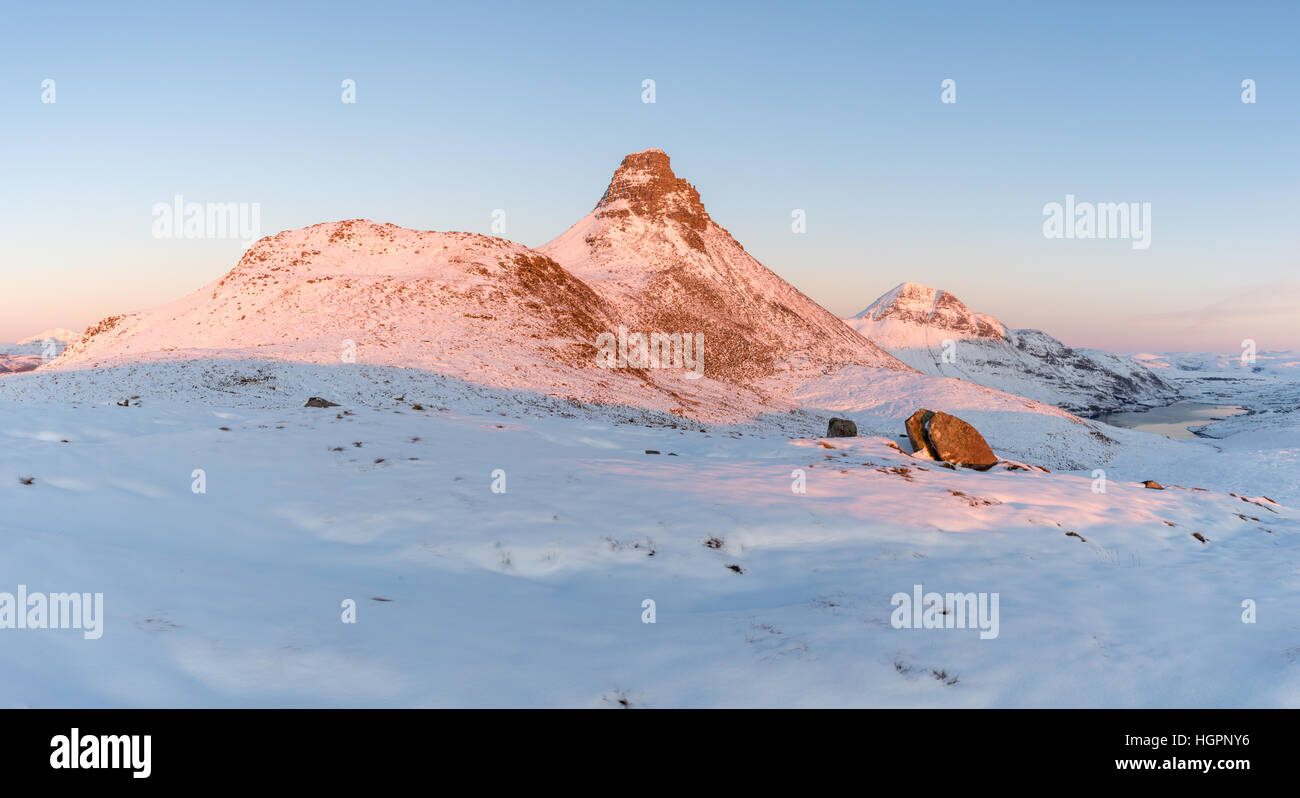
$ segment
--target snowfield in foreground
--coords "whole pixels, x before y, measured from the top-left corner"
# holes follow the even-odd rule
[[[88,641],[76,630],[0,629],[0,706],[1211,706],[1300,706],[1299,429],[1182,442],[1108,427],[1107,460],[1069,473],[1006,462],[987,472],[954,471],[901,452],[891,410],[861,400],[863,438],[820,440],[811,431],[824,417],[794,414],[783,422],[717,427],[620,407],[591,408],[525,394],[483,390],[404,370],[217,364],[211,390],[170,390],[166,368],[24,374],[0,378],[0,591],[103,592],[103,638]],[[999,594],[997,637],[982,640],[977,629],[894,629],[891,596],[927,591]],[[989,413],[976,421],[1000,455],[1020,424]],[[313,394],[343,403],[327,410],[300,407]],[[1107,492],[1094,493],[1093,465],[1106,470]],[[357,602],[355,625],[340,622],[346,598]],[[1255,602],[1258,623],[1242,623],[1244,600]],[[655,624],[643,623],[644,600],[655,601]],[[200,468],[207,492],[191,492]],[[881,390],[901,391],[908,374]],[[802,471],[807,493],[791,490]]]

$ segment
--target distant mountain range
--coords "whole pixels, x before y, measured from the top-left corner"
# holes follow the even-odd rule
[[[65,328],[51,328],[16,342],[20,346],[42,344],[49,339],[63,346],[81,339],[81,334]]]
[[[1243,352],[1219,353],[1200,353],[1190,352],[1157,354],[1145,353],[1133,354],[1133,359],[1159,374],[1167,382],[1177,385],[1183,395],[1200,402],[1241,406],[1254,413],[1300,413],[1300,352],[1284,350],[1262,350],[1243,357]],[[1234,429],[1240,426],[1241,419],[1234,423],[1223,422],[1215,427],[1220,430]]]
[[[1179,389],[1137,360],[1096,350],[1071,348],[1042,331],[1011,328],[992,316],[975,313],[950,292],[908,282],[895,286],[846,323],[906,364],[926,374],[959,378],[1047,403],[1084,415],[1169,404],[1179,398]]]

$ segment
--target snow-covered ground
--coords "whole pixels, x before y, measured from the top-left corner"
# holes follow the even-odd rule
[[[225,360],[17,374],[0,378],[0,590],[103,592],[103,638],[87,641],[79,631],[0,629],[0,706],[1300,706],[1300,504],[1300,428],[1184,442],[1100,425],[983,389],[894,370],[844,370],[795,390],[804,409],[733,425],[705,424],[638,408],[591,406],[466,383],[410,369]],[[944,393],[1008,461],[985,473],[944,468],[896,449],[903,416],[917,400],[938,405]],[[983,640],[976,629],[895,629],[891,596],[923,590],[999,594],[998,636]],[[862,438],[817,439],[831,410],[858,420]],[[327,410],[301,407],[314,394],[341,403]],[[346,598],[357,602],[355,625],[340,621]],[[1256,602],[1257,623],[1241,622],[1245,600]],[[644,600],[655,601],[656,623],[643,623]],[[1097,493],[1095,468],[1105,470],[1106,491]],[[200,468],[207,492],[192,492]]]

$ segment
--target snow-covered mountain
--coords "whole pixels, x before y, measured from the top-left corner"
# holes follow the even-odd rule
[[[49,339],[65,346],[80,339],[81,334],[65,328],[50,328],[17,342],[18,346],[43,343]]]
[[[706,375],[741,383],[782,372],[813,374],[845,365],[902,368],[895,359],[845,328],[836,317],[759,263],[723,228],[708,215],[694,186],[673,174],[668,155],[656,148],[626,156],[601,199],[587,216],[540,249],[609,300],[632,329],[706,333],[709,345]]]
[[[754,387],[753,381],[776,374],[801,379],[850,365],[910,371],[905,365],[842,325],[838,319],[761,265],[708,216],[695,189],[672,173],[666,153],[651,149],[625,157],[595,209],[561,237],[537,251],[503,239],[467,233],[417,231],[361,220],[322,224],[261,239],[226,276],[173,304],[148,312],[104,318],[51,366],[62,369],[144,360],[255,356],[330,364],[357,363],[414,367],[484,385],[598,402],[620,402],[697,418],[733,417],[789,408],[786,397]],[[635,333],[703,336],[701,380],[673,368],[602,368],[595,355],[601,334]]]
[[[1071,348],[1042,331],[1011,329],[994,317],[973,312],[949,292],[906,281],[883,295],[860,313],[845,321],[854,329],[917,370],[927,374],[955,377],[1052,404],[1075,413],[1088,414],[1168,404],[1179,396],[1178,388],[1135,360],[1096,350]]]
[[[508,382],[519,388],[545,388],[562,392],[577,372],[594,372],[587,380],[597,382],[608,373],[590,368],[590,341],[618,323],[606,302],[557,264],[515,243],[476,234],[416,231],[360,219],[282,232],[251,247],[234,269],[218,280],[173,303],[151,311],[107,318],[92,327],[51,366],[60,369],[127,361],[251,356],[339,365],[362,364],[411,366],[491,384]]]

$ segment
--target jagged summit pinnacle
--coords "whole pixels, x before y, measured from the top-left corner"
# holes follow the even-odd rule
[[[630,171],[650,173],[676,179],[671,167],[671,159],[666,152],[658,148],[650,148],[641,151],[629,154],[625,156],[615,174],[616,178],[620,172]]]
[[[595,207],[598,216],[623,216],[631,214],[652,219],[669,219],[683,223],[694,230],[703,230],[710,219],[693,184],[675,176],[669,157],[663,150],[652,148],[627,155],[616,170],[606,191]]]

